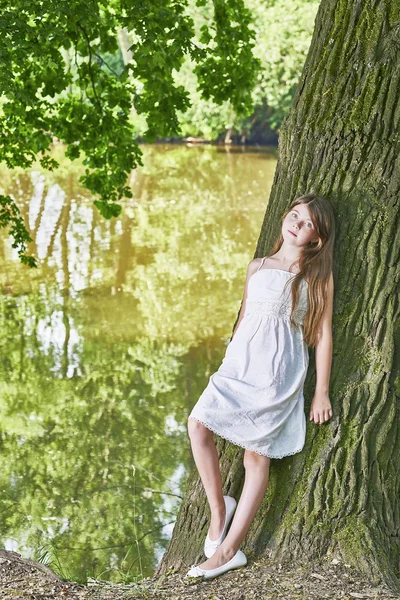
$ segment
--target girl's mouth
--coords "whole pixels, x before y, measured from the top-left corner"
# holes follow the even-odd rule
[[[288,230],[289,232],[290,233],[296,237],[298,236],[295,234],[290,230]]]

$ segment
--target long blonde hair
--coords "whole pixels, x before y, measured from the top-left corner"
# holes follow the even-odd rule
[[[299,261],[299,271],[292,280],[292,307],[290,320],[293,327],[299,327],[293,316],[298,300],[301,281],[304,277],[308,282],[308,310],[304,318],[303,329],[304,340],[308,346],[315,347],[317,341],[321,319],[326,305],[328,283],[333,267],[333,252],[335,237],[335,218],[333,208],[330,201],[326,197],[310,194],[306,194],[295,199],[284,213],[282,217],[282,222],[290,211],[299,204],[306,204],[309,210],[316,234],[319,238],[319,242],[310,242],[303,249]],[[274,244],[270,255],[275,254],[281,247],[283,243],[283,237],[281,232]]]

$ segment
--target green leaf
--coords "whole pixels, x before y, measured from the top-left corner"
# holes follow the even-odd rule
[[[99,210],[100,214],[107,219],[111,219],[112,217],[116,217],[120,214],[122,209],[121,205],[117,204],[111,204],[101,201],[94,200],[95,205]]]

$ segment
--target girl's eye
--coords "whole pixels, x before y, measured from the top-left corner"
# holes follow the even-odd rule
[[[307,225],[309,228],[313,228],[311,227],[313,226],[311,222],[308,222]],[[293,212],[292,211],[291,215],[297,217],[297,213]]]

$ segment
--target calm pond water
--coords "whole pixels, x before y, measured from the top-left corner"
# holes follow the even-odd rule
[[[37,270],[22,265],[5,231],[0,231],[2,293],[0,297],[1,338],[0,451],[1,481],[0,546],[45,563],[62,576],[84,582],[88,576],[114,581],[152,575],[168,544],[185,485],[186,474],[194,465],[187,433],[187,415],[221,361],[240,307],[247,264],[253,257],[278,159],[276,150],[156,145],[142,147],[144,166],[133,172],[130,181],[134,197],[124,202],[121,216],[110,221],[103,219],[78,181],[84,166],[64,159],[62,146],[56,146],[53,155],[61,161],[56,174],[39,169],[7,171],[2,165],[2,191],[16,197],[33,241],[29,248],[40,261]]]

